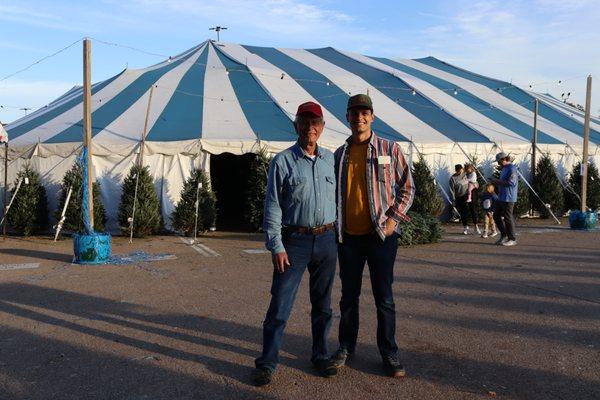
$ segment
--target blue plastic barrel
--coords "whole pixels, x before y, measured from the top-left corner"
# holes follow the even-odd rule
[[[596,211],[583,212],[576,210],[572,210],[569,215],[569,222],[571,229],[580,230],[591,230],[595,229],[598,221],[598,215]]]
[[[101,264],[106,263],[110,256],[111,252],[111,235],[104,233],[94,233],[92,234],[74,234],[73,237],[75,263],[82,264]]]

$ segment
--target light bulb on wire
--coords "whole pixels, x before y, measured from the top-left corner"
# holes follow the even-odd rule
[[[414,89],[412,89],[411,93],[414,97],[416,94],[416,90]]]

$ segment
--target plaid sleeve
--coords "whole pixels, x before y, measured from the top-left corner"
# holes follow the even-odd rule
[[[395,186],[395,201],[390,206],[386,213],[387,216],[399,222],[403,220],[406,221],[410,221],[410,218],[407,213],[413,201],[415,190],[414,184],[409,166],[400,147],[397,143],[393,143],[391,153],[395,160],[395,166],[393,179],[395,180],[393,187]]]

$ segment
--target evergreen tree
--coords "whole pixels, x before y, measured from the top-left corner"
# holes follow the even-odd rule
[[[578,162],[573,168],[568,181],[568,188],[564,191],[565,199],[565,206],[567,210],[579,210],[581,206],[581,200],[579,196],[581,195],[581,162]],[[586,203],[588,208],[594,210],[598,210],[600,207],[600,178],[598,170],[596,166],[592,161],[588,165],[587,195],[587,199]]]
[[[22,170],[18,172],[17,177],[9,198],[10,199],[14,194],[19,181],[22,180],[19,190],[15,198],[7,215],[7,222],[14,232],[20,235],[29,236],[33,234],[38,233],[46,229],[48,225],[48,208],[46,192],[42,184],[39,173],[33,170],[28,163]]]
[[[121,200],[118,213],[118,221],[122,232],[125,236],[130,234],[130,218],[133,218],[133,235],[136,237],[144,237],[158,232],[161,227],[161,211],[160,202],[155,189],[153,180],[149,171],[149,167],[141,167],[135,163],[130,170],[122,185],[122,191]],[[133,216],[133,209],[136,187],[136,177],[138,177],[137,198],[135,202],[135,216]]]
[[[248,181],[245,193],[245,204],[244,216],[246,220],[251,226],[256,231],[260,230],[263,222],[264,206],[265,197],[269,164],[271,160],[265,148],[260,148],[251,164],[248,176]]]
[[[59,205],[55,213],[56,221],[60,220],[61,215],[70,186],[72,189],[72,193],[65,215],[65,221],[63,225],[63,230],[74,232],[82,232],[84,228],[82,210],[82,189],[83,169],[80,161],[76,161],[72,168],[65,175],[61,184],[59,199]],[[94,223],[94,230],[98,232],[103,232],[106,221],[105,209],[102,203],[100,191],[100,186],[98,182],[93,182],[93,189]]]
[[[532,202],[534,207],[539,213],[542,218],[550,218],[551,214],[546,207],[545,204],[549,204],[552,211],[560,218],[564,207],[564,201],[563,188],[556,174],[556,170],[549,156],[546,153],[538,162],[536,168],[536,176],[534,188],[539,196],[545,203],[543,205],[539,199],[535,198]]]
[[[415,196],[411,207],[411,211],[424,215],[437,216],[441,213],[444,203],[437,190],[434,178],[423,156],[420,154],[417,161],[413,163],[412,170],[412,175],[415,187]]]
[[[530,198],[530,191],[526,183],[519,177],[518,184],[517,201],[515,205],[513,214],[517,217],[521,216],[529,212],[531,207]],[[497,165],[493,174],[494,179],[499,179],[503,166]],[[496,193],[499,193],[499,187],[496,185],[495,189]]]
[[[414,245],[439,242],[442,238],[444,232],[440,220],[436,217],[420,214],[409,210],[408,214],[411,219],[409,222],[404,221],[400,222],[402,228],[402,232],[398,239],[398,244],[401,246],[410,246]]]
[[[171,216],[172,225],[174,230],[182,232],[187,236],[193,235],[194,230],[195,202],[196,204],[198,183],[202,184],[198,197],[198,202],[197,231],[200,232],[206,231],[215,225],[217,213],[216,204],[216,195],[211,189],[210,184],[205,172],[201,169],[195,169],[191,172],[191,176],[187,179],[181,192],[181,198],[174,210]]]

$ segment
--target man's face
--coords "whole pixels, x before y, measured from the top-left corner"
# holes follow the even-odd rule
[[[299,140],[302,147],[312,146],[316,144],[320,137],[323,131],[324,127],[324,122],[322,118],[310,116],[302,115],[298,117],[295,126],[297,134],[299,135]]]
[[[375,118],[374,114],[370,109],[362,108],[352,108],[347,111],[346,116],[353,134],[371,133],[371,126]]]

